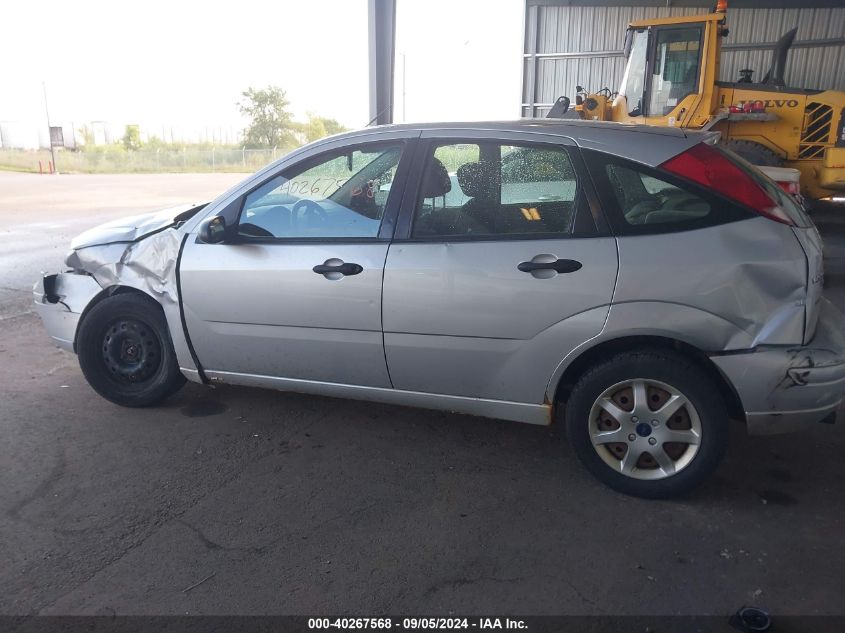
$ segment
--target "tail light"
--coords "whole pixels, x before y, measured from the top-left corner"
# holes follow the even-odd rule
[[[797,169],[791,168],[768,166],[760,166],[757,168],[778,185],[783,191],[792,196],[800,196],[800,173]]]
[[[772,196],[758,180],[721,151],[704,143],[700,143],[659,165],[661,169],[701,185],[750,208],[759,214],[772,220],[785,224],[795,226],[795,222],[779,204],[776,196]]]

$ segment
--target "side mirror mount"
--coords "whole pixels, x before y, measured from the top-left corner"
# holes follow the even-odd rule
[[[198,235],[201,242],[208,244],[218,244],[224,242],[226,234],[226,224],[225,219],[221,216],[215,216],[204,221],[200,226]]]

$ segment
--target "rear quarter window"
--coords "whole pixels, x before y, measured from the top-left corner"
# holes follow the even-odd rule
[[[615,233],[619,235],[638,235],[692,230],[750,218],[756,216],[738,205],[693,183],[689,183],[657,169],[595,151],[585,150],[584,155],[597,186],[603,210]]]

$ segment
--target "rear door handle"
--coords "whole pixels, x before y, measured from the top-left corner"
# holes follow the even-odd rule
[[[553,270],[559,273],[571,273],[577,271],[582,268],[581,262],[569,259],[558,259],[551,262],[539,262],[529,261],[518,263],[518,270],[528,273],[539,270]]]
[[[326,263],[312,267],[313,272],[319,274],[328,275],[333,273],[345,276],[357,275],[363,271],[363,267],[355,263],[344,263],[343,262],[336,264],[330,264]]]

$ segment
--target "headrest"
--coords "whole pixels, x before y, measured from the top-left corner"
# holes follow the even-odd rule
[[[500,167],[498,163],[484,162],[465,163],[459,167],[456,174],[458,182],[464,194],[472,198],[492,199],[498,197],[498,192],[500,185]]]
[[[426,177],[423,183],[423,198],[430,198],[443,196],[447,193],[451,191],[451,181],[446,169],[440,160],[436,158],[433,158],[426,173]]]

